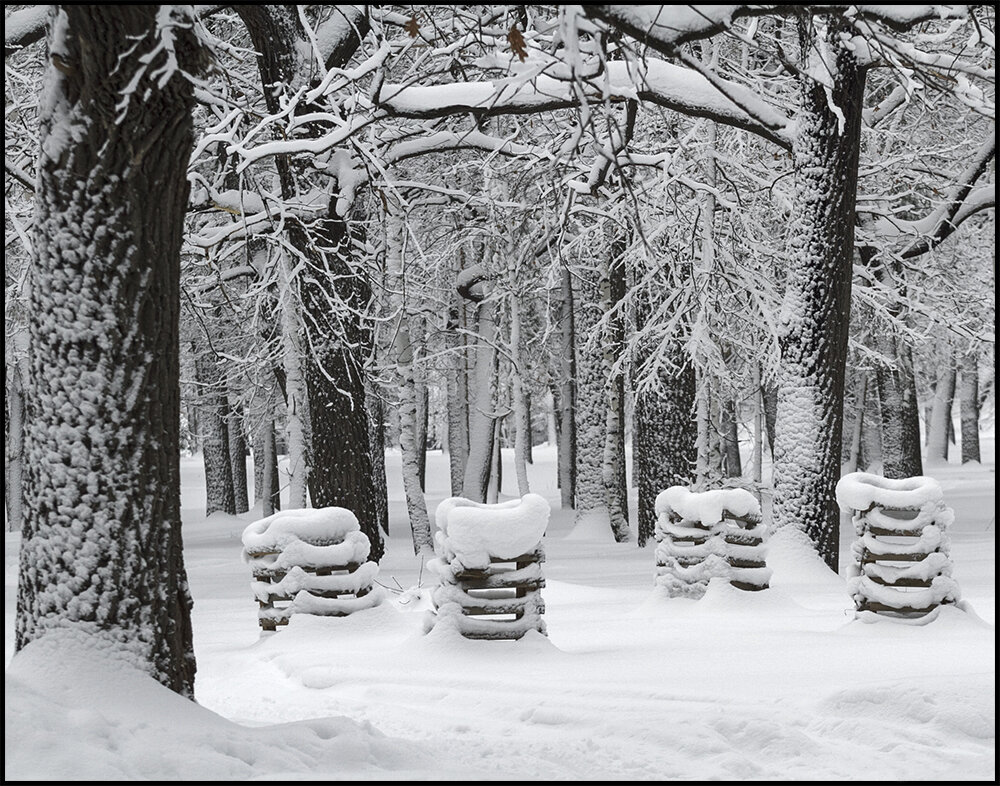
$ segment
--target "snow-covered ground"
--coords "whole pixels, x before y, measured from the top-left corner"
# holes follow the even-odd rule
[[[399,473],[399,454],[388,454],[392,534],[378,579],[388,587],[385,604],[345,618],[294,617],[287,628],[261,635],[239,536],[252,517],[203,516],[204,486],[200,459],[185,459],[182,464],[186,562],[193,590],[198,705],[187,701],[71,637],[42,639],[12,661],[19,536],[7,533],[5,544],[5,779],[709,779],[950,779],[995,779],[995,462],[993,437],[985,441],[983,467],[929,467],[955,512],[951,552],[966,611],[947,607],[934,622],[921,626],[853,620],[844,574],[829,573],[790,531],[771,539],[772,590],[748,594],[714,582],[701,600],[668,598],[654,590],[654,546],[616,545],[608,532],[574,528],[572,513],[559,510],[552,449],[536,448],[531,488],[552,502],[544,568],[547,637],[532,632],[519,642],[465,640],[441,626],[424,636],[421,625],[435,577],[412,554]],[[447,495],[447,458],[433,452],[427,461],[430,511]],[[842,559],[849,559],[853,530],[842,527]]]

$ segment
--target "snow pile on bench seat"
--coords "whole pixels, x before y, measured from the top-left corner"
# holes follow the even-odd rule
[[[494,504],[479,503],[460,497],[447,498],[438,506],[435,516],[438,530],[435,534],[435,541],[444,558],[450,562],[456,560],[467,569],[485,569],[492,559],[510,559],[532,551],[537,547],[547,527],[550,513],[549,503],[538,494],[529,493],[520,499]]]
[[[354,513],[344,508],[334,507],[286,510],[252,523],[243,532],[243,558],[251,567],[253,574],[251,588],[260,605],[258,616],[264,630],[274,630],[276,625],[284,625],[295,612],[326,616],[341,616],[377,605],[382,601],[382,591],[373,585],[378,573],[378,564],[367,560],[370,553],[370,541],[362,531]],[[281,606],[275,606],[276,601],[288,602]]]

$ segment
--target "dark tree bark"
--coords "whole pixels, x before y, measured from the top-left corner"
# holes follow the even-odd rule
[[[363,274],[355,266],[354,237],[347,217],[336,213],[339,184],[334,180],[327,186],[332,197],[325,220],[317,222],[308,230],[302,224],[289,225],[289,241],[308,261],[300,281],[304,323],[305,373],[311,421],[311,465],[308,481],[313,506],[342,506],[354,512],[371,543],[371,560],[380,560],[384,550],[378,502],[380,490],[375,488],[366,397],[366,362],[372,342],[371,328],[364,322],[372,292]],[[278,93],[306,76],[300,53],[307,39],[294,6],[235,6],[254,41],[269,111],[279,111]],[[365,34],[368,20],[363,16],[343,29],[352,31],[327,55],[326,67],[344,67],[360,43],[355,31]],[[283,197],[296,196],[295,178],[287,159],[276,159]]]
[[[228,444],[234,502],[234,513],[244,513],[249,510],[247,469],[246,465],[247,445],[243,424],[243,420],[237,407],[230,406],[227,420]]]
[[[633,465],[638,488],[638,546],[643,546],[654,536],[656,520],[654,505],[656,496],[665,489],[674,485],[690,485],[697,456],[697,424],[694,415],[696,384],[695,372],[678,347],[672,359],[675,370],[661,379],[662,391],[637,394],[633,422]]]
[[[369,419],[370,426],[369,430],[372,460],[372,467],[376,497],[378,525],[387,536],[389,532],[388,501],[385,459],[384,412],[384,402],[377,390],[370,389],[368,397]]]
[[[960,380],[961,454],[962,463],[981,462],[979,431],[980,408],[979,401],[979,385],[977,356],[975,352],[968,352],[961,357]]]
[[[843,394],[853,268],[856,193],[862,105],[866,73],[839,37],[844,28],[840,18],[828,15],[822,43],[811,20],[802,24],[802,52],[812,53],[818,47],[829,47],[836,60],[827,64],[834,86],[827,88],[803,74],[795,158],[798,219],[793,236],[779,338],[781,357],[778,380],[778,414],[774,474],[774,526],[793,525],[805,531],[828,566],[836,572],[839,561],[839,510],[834,497],[839,474],[843,415]]]
[[[229,406],[224,393],[220,390],[221,378],[215,357],[206,350],[199,350],[192,344],[192,351],[197,353],[195,361],[196,377],[199,387],[200,414],[199,423],[206,487],[206,516],[220,511],[234,516],[236,511],[228,429]]]
[[[773,382],[769,382],[761,385],[761,395],[766,435],[769,450],[773,460],[776,434],[777,404],[777,385]]]
[[[182,555],[179,467],[179,287],[180,249],[189,192],[186,170],[192,147],[192,83],[177,73],[160,84],[155,69],[165,64],[162,52],[143,62],[158,46],[157,6],[95,5],[58,7],[59,21],[50,37],[51,69],[46,99],[41,103],[41,140],[36,201],[34,280],[31,289],[32,376],[29,387],[28,463],[25,525],[20,555],[16,649],[56,629],[74,628],[104,640],[169,688],[193,698],[195,666],[190,623],[191,599]],[[199,71],[205,54],[179,11],[175,13],[174,46],[181,68]],[[122,103],[126,88],[137,76],[136,90]]]
[[[262,517],[271,516],[276,510],[280,510],[280,481],[278,473],[277,448],[275,437],[274,421],[267,417],[260,425],[255,435],[253,446],[255,489],[255,505],[260,504]]]

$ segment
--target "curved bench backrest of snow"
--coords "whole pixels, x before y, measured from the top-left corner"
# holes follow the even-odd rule
[[[531,630],[546,633],[540,589],[544,586],[541,565],[545,558],[541,542],[549,520],[550,508],[548,502],[538,494],[527,494],[523,498],[496,504],[487,504],[457,497],[448,498],[438,506],[435,516],[438,527],[435,537],[437,556],[428,567],[440,576],[440,583],[432,593],[435,608],[426,615],[425,628],[428,632],[438,626],[450,626],[469,639],[519,639]]]
[[[954,520],[953,511],[945,505],[941,488],[933,478],[922,476],[892,479],[868,473],[857,472],[846,475],[837,483],[836,496],[840,508],[851,511],[857,537],[851,550],[855,561],[850,570],[849,586],[859,618],[869,613],[898,618],[932,618],[940,604],[957,602],[960,598],[958,586],[953,577],[947,529]]]
[[[250,565],[253,575],[251,586],[259,604],[259,623],[264,630],[275,630],[277,625],[287,624],[292,613],[307,613],[324,616],[344,616],[360,609],[372,607],[381,601],[381,592],[372,586],[378,571],[376,563],[369,561],[370,541],[360,528],[357,518],[351,511],[340,507],[285,510],[247,525],[242,536],[244,560]],[[278,601],[288,601],[287,605],[275,606]]]
[[[768,588],[771,572],[766,566],[764,547],[764,532],[759,501],[750,491],[740,488],[729,488],[695,491],[683,486],[672,486],[657,495],[654,506],[657,517],[655,536],[658,543],[656,551],[656,583],[672,597],[701,598],[712,578],[723,577],[739,589],[759,590]]]

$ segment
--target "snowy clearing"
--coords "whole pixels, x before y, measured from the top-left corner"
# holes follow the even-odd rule
[[[935,621],[924,626],[853,620],[844,571],[834,577],[792,532],[779,533],[769,541],[770,591],[747,594],[715,580],[702,600],[670,598],[653,587],[654,548],[614,543],[609,531],[574,528],[572,512],[559,510],[553,450],[538,447],[529,471],[533,489],[552,503],[544,567],[547,638],[533,632],[520,641],[468,641],[441,627],[424,636],[422,627],[435,577],[413,557],[396,452],[388,455],[392,534],[378,575],[389,596],[384,604],[346,618],[293,617],[287,629],[260,634],[247,565],[240,559],[242,531],[254,517],[203,516],[204,483],[200,458],[182,460],[186,561],[195,600],[193,620],[198,667],[196,705],[71,638],[45,637],[12,661],[19,535],[7,533],[5,545],[6,779],[608,779],[623,780],[738,779],[983,779],[995,779],[995,481],[992,437],[985,442],[984,466],[931,468],[956,516],[951,533],[954,568],[966,611],[946,606]],[[430,511],[448,495],[446,458],[436,451],[427,457]],[[850,559],[853,529],[842,525],[842,559]]]

